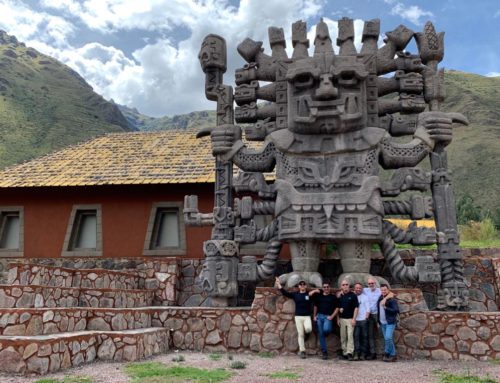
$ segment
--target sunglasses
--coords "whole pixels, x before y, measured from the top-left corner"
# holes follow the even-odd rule
[[[305,286],[307,284],[302,282],[297,285],[301,286]]]
[[[368,285],[375,285],[375,283],[368,283]]]
[[[343,286],[349,286],[349,284],[345,283],[343,284],[341,285]]]

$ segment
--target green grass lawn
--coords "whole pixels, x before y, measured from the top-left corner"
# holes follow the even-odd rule
[[[92,383],[92,379],[87,377],[79,376],[66,376],[66,377],[62,379],[48,378],[43,378],[36,381],[36,383]]]
[[[301,377],[300,375],[295,372],[289,371],[277,371],[279,372],[274,372],[266,374],[265,376],[271,379],[285,379],[290,381],[297,380]]]
[[[170,382],[174,383],[179,382],[213,383],[221,382],[231,377],[232,373],[223,369],[211,369],[211,370],[185,366],[177,366],[169,367],[164,364],[157,362],[145,362],[143,363],[135,363],[129,364],[125,367],[125,371],[132,379],[132,383],[153,383]]]
[[[454,374],[443,372],[436,372],[439,377],[438,383],[498,383],[498,381],[492,378],[486,377],[479,377],[474,375],[464,374]]]

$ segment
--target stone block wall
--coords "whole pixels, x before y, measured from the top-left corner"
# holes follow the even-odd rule
[[[257,288],[254,303],[250,309],[223,308],[173,308],[168,312],[155,311],[152,315],[152,326],[169,328],[172,333],[172,345],[176,348],[211,352],[246,351],[250,350],[256,352],[267,351],[283,354],[295,353],[298,349],[296,328],[293,320],[294,303],[272,288]],[[482,313],[417,311],[426,307],[420,290],[396,290],[402,310],[401,321],[395,334],[395,338],[400,356],[412,358],[455,359],[500,359],[500,316],[496,313]],[[315,354],[320,350],[314,334],[306,344],[308,354]],[[329,337],[329,350],[334,353],[339,347],[338,338],[335,334]]]
[[[449,312],[423,312],[419,313],[407,313],[401,315],[400,325],[395,333],[395,338],[399,355],[410,358],[428,358],[445,360],[450,359],[457,359],[461,360],[478,359],[482,360],[491,359],[500,359],[500,316],[496,313],[487,312],[479,313]]]
[[[147,331],[139,333],[135,331],[111,332],[76,332],[68,335],[63,338],[49,335],[43,338],[33,339],[26,337],[4,337],[0,345],[0,371],[11,373],[28,373],[43,374],[78,366],[84,363],[92,362],[96,359],[118,361],[133,361],[164,352],[168,349],[168,332],[163,329],[151,329]]]
[[[10,308],[15,307],[29,308],[34,307],[118,307],[128,308],[152,306],[154,292],[147,290],[94,289],[63,287],[41,286],[32,285],[28,286],[24,285],[0,285],[0,307]]]
[[[125,289],[137,289],[140,285],[140,277],[134,273],[94,269],[72,269],[54,266],[47,266],[17,263],[19,264],[13,264],[9,271],[8,284],[36,285],[41,285],[63,287],[102,288]]]
[[[0,335],[19,336],[32,336],[56,334],[70,332],[90,330],[95,331],[115,331],[145,329],[151,327],[151,322],[152,314],[155,309],[117,309],[87,308],[57,308],[53,309],[25,309],[21,311],[17,309],[0,309]],[[169,310],[162,308],[157,308],[166,312]]]

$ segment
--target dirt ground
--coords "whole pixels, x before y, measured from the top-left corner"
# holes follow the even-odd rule
[[[233,361],[242,361],[246,363],[246,369],[232,370],[233,376],[227,382],[246,382],[250,383],[269,382],[286,382],[291,380],[271,378],[268,374],[278,372],[295,372],[299,378],[294,382],[365,383],[405,383],[409,382],[434,383],[438,381],[437,371],[443,371],[456,374],[471,375],[494,378],[500,382],[500,364],[491,362],[469,361],[429,361],[425,360],[399,361],[395,363],[386,363],[378,360],[357,362],[340,361],[336,359],[322,360],[316,356],[302,360],[295,356],[278,356],[270,358],[265,358],[255,354],[232,354]],[[115,363],[97,362],[55,374],[45,375],[44,379],[51,378],[62,379],[66,376],[83,376],[91,378],[93,383],[125,383],[131,380],[124,372],[125,363]],[[149,359],[148,361],[162,362],[168,366],[181,365],[208,369],[221,368],[229,369],[230,361],[227,354],[223,354],[220,360],[211,360],[209,354],[186,352],[173,352]],[[40,377],[28,377],[0,375],[0,383],[35,383]],[[185,361],[180,363],[173,362],[172,357],[183,354]]]

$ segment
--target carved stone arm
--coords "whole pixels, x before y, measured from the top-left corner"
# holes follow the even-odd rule
[[[237,152],[233,155],[232,160],[241,170],[252,172],[268,172],[273,170],[276,162],[275,151],[275,145],[271,142],[265,142],[262,148],[257,150],[249,148],[245,146],[241,146]]]
[[[402,167],[414,167],[424,159],[431,149],[429,146],[419,139],[415,139],[408,143],[398,143],[388,137],[382,140],[381,143],[380,160],[383,167],[387,169],[392,169]]]

